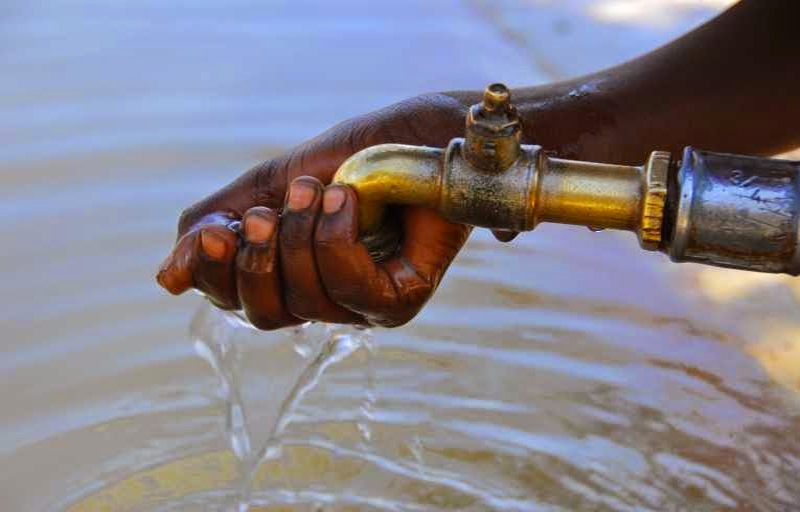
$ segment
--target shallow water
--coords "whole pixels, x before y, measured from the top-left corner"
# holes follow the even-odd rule
[[[800,289],[792,279],[667,264],[665,256],[640,252],[632,235],[547,225],[505,247],[477,231],[425,311],[406,328],[368,332],[319,326],[262,334],[204,304],[198,296],[168,297],[155,286],[152,275],[170,244],[178,211],[256,162],[343,119],[423,91],[480,87],[494,79],[527,85],[579,73],[651,48],[712,14],[710,10],[671,9],[669,24],[609,19],[620,2],[500,2],[491,17],[482,2],[327,3],[193,2],[188,6],[155,1],[106,3],[84,0],[67,3],[9,1],[0,6],[0,217],[2,221],[0,343],[0,510],[233,510],[248,493],[254,510],[381,510],[586,510],[792,510],[800,498],[800,400]],[[599,40],[597,59],[587,63],[585,47]]]

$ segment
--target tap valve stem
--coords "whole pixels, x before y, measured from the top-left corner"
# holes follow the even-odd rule
[[[464,151],[465,157],[472,166],[485,172],[492,173],[498,173],[506,170],[518,159],[520,152],[520,141],[521,123],[515,107],[511,102],[511,95],[509,90],[504,84],[494,83],[486,86],[482,103],[474,105],[469,109],[466,122],[466,131]]]

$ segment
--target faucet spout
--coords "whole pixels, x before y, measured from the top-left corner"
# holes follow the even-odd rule
[[[364,235],[372,235],[377,233],[382,225],[387,205],[410,205],[437,208],[440,199],[442,168],[444,151],[439,148],[393,144],[383,144],[367,148],[353,155],[341,165],[334,176],[333,183],[348,185],[356,191],[359,199],[359,231]]]

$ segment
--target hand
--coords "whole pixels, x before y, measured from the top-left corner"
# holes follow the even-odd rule
[[[441,147],[462,134],[467,105],[445,94],[421,96],[345,122],[280,157],[257,166],[226,187],[184,211],[179,220],[177,243],[157,274],[158,283],[175,295],[194,287],[205,294],[214,304],[225,309],[242,308],[252,323],[261,329],[274,329],[310,320],[329,322],[396,326],[411,320],[433,293],[447,268],[468,237],[471,228],[447,222],[431,210],[408,207],[400,211],[403,243],[396,256],[376,265],[357,238],[357,195],[345,186],[326,186],[342,161],[364,147],[390,142]],[[237,227],[241,227],[242,239],[237,235]]]

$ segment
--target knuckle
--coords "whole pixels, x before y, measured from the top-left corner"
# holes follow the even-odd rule
[[[351,149],[355,152],[356,151],[374,145],[386,142],[386,136],[383,123],[377,114],[367,114],[358,119],[351,127],[349,136]]]
[[[293,179],[291,183],[300,182],[304,182],[309,184],[318,189],[318,191],[324,188],[324,186],[320,180],[316,177],[308,174],[303,174]]]
[[[325,317],[324,313],[318,305],[316,301],[309,300],[304,293],[291,289],[287,289],[284,294],[285,301],[287,310],[295,317],[310,321],[324,321]]]
[[[339,218],[337,219],[321,218],[317,226],[313,238],[316,249],[327,256],[331,257],[335,257],[343,251],[351,252],[358,241],[357,225],[347,219]]]
[[[265,274],[269,274],[275,271],[275,262],[276,248],[275,244],[267,244],[262,247],[255,247],[251,245],[246,246],[239,250],[236,256],[235,261],[237,272],[237,280],[238,286],[247,286],[251,285],[250,281],[255,280],[262,279]]]
[[[439,93],[427,93],[407,99],[387,108],[385,130],[391,138],[391,142],[440,146],[446,145],[452,137],[461,132],[467,109],[453,98],[445,94]]]
[[[345,308],[353,310],[359,310],[374,309],[375,305],[364,304],[364,294],[359,285],[350,285],[340,284],[328,292],[333,302]]]
[[[335,256],[336,251],[338,244],[338,240],[330,231],[323,229],[317,229],[314,239],[315,251],[323,257],[328,258]]]
[[[291,251],[309,247],[312,237],[313,219],[304,214],[287,212],[282,219],[280,230],[280,240],[282,249]]]
[[[366,114],[347,120],[331,129],[327,134],[332,147],[338,153],[344,155],[349,155],[369,146],[379,144],[386,141],[383,129],[383,116],[381,111]]]
[[[286,185],[287,165],[290,159],[284,158],[277,158],[268,160],[258,165],[254,170],[253,202],[258,205],[264,205],[275,208],[280,206],[283,202],[284,198]]]
[[[178,222],[178,236],[185,234],[191,227],[197,217],[196,213],[196,209],[193,205],[182,210],[179,215]]]

